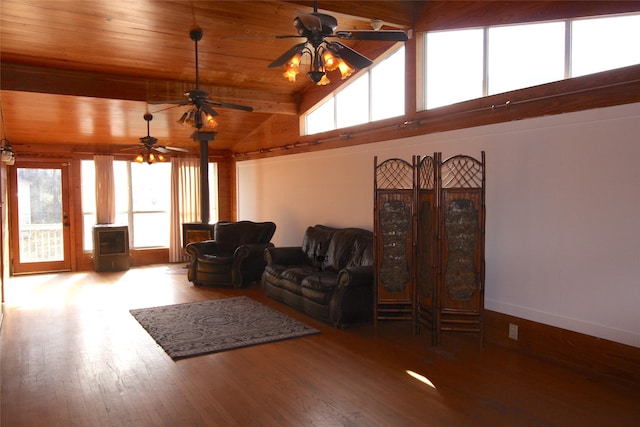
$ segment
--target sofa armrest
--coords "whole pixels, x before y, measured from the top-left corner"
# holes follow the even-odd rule
[[[362,322],[371,320],[373,311],[373,288],[374,266],[360,266],[342,269],[338,274],[337,285],[331,297],[329,314],[331,323],[335,326],[340,328],[344,327],[348,324],[356,322]]]
[[[307,259],[301,247],[273,247],[264,249],[264,258],[268,266],[269,265],[298,265],[307,263]]]
[[[373,287],[373,280],[374,270],[373,266],[358,266],[356,267],[351,267],[340,270],[337,281],[338,286],[343,287],[357,287],[366,286]]]
[[[234,259],[243,259],[251,257],[260,257],[262,260],[262,255],[265,250],[274,246],[272,243],[266,243],[262,244],[245,244],[238,247],[235,251],[234,255]]]
[[[214,240],[204,240],[206,241],[194,242],[188,243],[185,248],[188,255],[195,259],[200,256],[207,254],[213,254],[217,252],[219,248],[219,244]]]

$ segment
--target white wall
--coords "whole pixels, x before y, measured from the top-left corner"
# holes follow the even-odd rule
[[[462,153],[479,159],[482,149],[486,152],[487,169],[486,278],[485,305],[487,309],[635,346],[640,348],[640,103],[518,121],[320,152],[241,162],[238,166],[238,219],[273,220],[278,226],[273,241],[278,246],[299,245],[306,226],[316,224],[373,228],[373,178],[374,156],[381,162],[394,156],[410,161],[412,155],[431,155],[436,151],[442,152],[443,158]]]

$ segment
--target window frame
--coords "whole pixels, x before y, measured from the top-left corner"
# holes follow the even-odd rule
[[[427,31],[420,33],[417,45],[417,65],[418,71],[416,78],[421,81],[415,86],[419,89],[417,94],[417,111],[428,111],[470,101],[494,96],[512,92],[526,90],[537,86],[554,84],[569,79],[588,76],[597,73],[593,73],[572,77],[572,61],[573,57],[572,46],[573,28],[575,22],[603,18],[609,18],[633,16],[640,16],[640,12],[622,13],[546,20],[509,23],[510,24],[488,25]],[[528,26],[538,24],[549,24],[563,22],[564,30],[563,46],[564,50],[564,78],[532,86],[521,87],[507,91],[494,93],[489,93],[489,33],[491,29],[522,26]],[[429,33],[437,33],[463,31],[474,29],[482,30],[483,47],[482,58],[483,56],[482,97],[478,98],[471,98],[461,101],[444,104],[428,108],[427,77],[427,69],[426,65],[428,60],[427,47],[427,38]],[[598,72],[603,73],[612,71],[619,68],[613,68]],[[634,64],[623,68],[632,67],[639,64]]]
[[[414,32],[406,43],[405,116],[370,123],[350,129],[327,131],[320,135],[300,135],[295,143],[279,147],[291,153],[315,151],[405,138],[545,116],[555,115],[640,102],[640,65],[626,67],[584,76],[571,78],[525,89],[479,98],[429,110],[422,110],[417,107],[423,105],[421,71],[422,33],[427,30],[462,29],[489,25],[585,18],[640,13],[640,6],[627,2],[591,2],[578,12],[575,8],[557,8],[544,2],[534,9],[516,3],[508,11],[495,2],[468,3],[468,10],[483,13],[470,13],[462,20],[456,11],[434,5],[426,5],[422,16],[417,17]],[[303,95],[300,101],[300,111],[308,111],[327,97],[330,92],[324,87],[315,87]],[[254,157],[266,157],[270,154],[257,153]]]
[[[93,252],[93,237],[91,228],[87,229],[86,219],[92,218],[93,222],[89,227],[93,227],[96,221],[95,200],[95,191],[90,192],[94,197],[93,201],[85,201],[82,185],[89,180],[82,176],[84,163],[94,165],[93,159],[80,159],[81,187],[80,194],[81,198],[82,244],[82,252],[86,254]],[[114,163],[119,162],[126,163],[127,179],[128,184],[127,189],[128,206],[126,212],[121,210],[116,212],[116,217],[125,215],[127,218],[127,224],[129,228],[129,242],[131,250],[166,249],[170,246],[134,246],[134,233],[133,220],[135,214],[163,213],[164,211],[133,210],[133,203],[132,178],[131,167],[134,162],[128,160],[114,159]],[[210,215],[211,221],[218,222],[219,208],[217,201],[218,187],[218,162],[208,162]],[[95,188],[95,166],[93,169],[93,179],[90,180],[90,185]],[[170,215],[170,207],[166,213]],[[171,176],[171,168],[169,168],[169,173]],[[88,210],[85,208],[94,208]],[[84,203],[87,202],[88,206]]]
[[[381,57],[377,59],[373,65],[350,77],[350,81],[342,85],[326,97],[322,99],[300,116],[300,124],[301,136],[312,136],[321,133],[341,130],[356,126],[366,125],[375,122],[372,119],[373,110],[372,106],[373,98],[372,78],[371,71],[386,60],[403,49],[403,75],[406,75],[406,46],[402,43],[398,43],[388,50]],[[349,126],[338,127],[338,120],[337,113],[339,109],[337,105],[340,93],[346,90],[353,84],[361,80],[366,78],[368,87],[367,117],[367,121],[348,125]],[[328,103],[333,103],[333,126],[313,133],[308,132],[308,117]],[[387,120],[394,117],[402,117],[407,114],[406,107],[406,90],[407,84],[405,76],[403,88],[404,90],[402,111],[399,115],[384,118],[379,120]]]

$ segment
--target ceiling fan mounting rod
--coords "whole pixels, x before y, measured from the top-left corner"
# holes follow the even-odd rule
[[[198,58],[198,41],[202,40],[203,34],[203,30],[199,27],[195,27],[190,32],[190,38],[194,41],[195,47],[195,78],[196,90],[199,90],[199,68],[198,63],[199,65]]]
[[[153,118],[152,114],[148,112],[146,113],[145,113],[143,117],[147,124],[147,137],[149,137],[150,133],[150,122]]]

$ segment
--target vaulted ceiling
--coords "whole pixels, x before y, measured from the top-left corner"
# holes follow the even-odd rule
[[[218,108],[220,126],[212,148],[234,152],[246,152],[280,144],[282,139],[297,133],[300,100],[312,92],[334,90],[341,82],[337,74],[329,86],[317,88],[302,72],[295,83],[285,80],[280,69],[271,69],[267,66],[301,39],[291,38],[277,39],[276,35],[297,34],[292,21],[298,14],[313,12],[313,1],[167,1],[163,0],[55,1],[2,0],[0,12],[0,34],[2,134],[15,147],[37,151],[63,149],[81,152],[115,152],[136,144],[148,132],[143,114],[151,111],[150,134],[158,139],[158,144],[186,148],[196,153],[199,145],[189,137],[195,129],[175,123],[187,108],[154,104],[158,101],[183,99],[184,92],[195,88],[195,51],[188,32],[197,25],[203,30],[203,39],[198,43],[200,85],[215,101],[252,106],[255,112]],[[426,1],[319,1],[319,11],[333,15],[338,21],[338,30],[360,29],[371,30],[371,19],[383,20],[385,29],[410,30],[414,16]],[[343,40],[345,44],[374,60],[393,45],[388,42]]]

